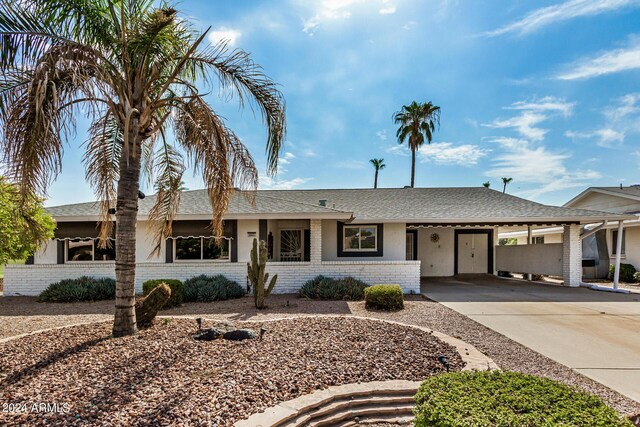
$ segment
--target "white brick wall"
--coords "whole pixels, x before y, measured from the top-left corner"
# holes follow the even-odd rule
[[[405,293],[420,293],[420,261],[320,261],[320,249],[312,244],[311,259],[317,261],[292,263],[269,262],[267,270],[270,274],[278,273],[278,281],[273,293],[286,293],[297,292],[304,282],[320,274],[336,278],[351,276],[371,284],[390,283],[401,285]],[[37,295],[51,283],[64,279],[75,278],[85,275],[99,277],[115,277],[115,266],[113,262],[102,263],[21,265],[11,264],[6,266],[4,276],[4,295]],[[212,275],[222,274],[246,287],[247,263],[203,263],[197,262],[164,264],[156,263],[138,263],[136,279],[136,291],[141,293],[143,281],[151,279],[185,279],[202,274]],[[312,243],[314,232],[312,222]]]
[[[563,274],[564,284],[574,287],[579,286],[582,280],[582,243],[580,237],[580,225],[564,225],[563,248]]]

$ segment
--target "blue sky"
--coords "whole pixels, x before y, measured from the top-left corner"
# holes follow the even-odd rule
[[[345,188],[373,186],[373,171],[368,159],[384,158],[387,165],[378,178],[381,187],[400,187],[410,183],[410,150],[397,144],[392,114],[413,100],[431,101],[442,108],[441,126],[431,145],[423,147],[418,156],[416,186],[478,186],[489,180],[494,188],[501,188],[501,176],[513,177],[507,192],[549,204],[562,204],[589,185],[640,184],[640,0],[499,1],[412,0],[289,0],[228,2],[184,0],[177,7],[203,30],[211,26],[210,41],[228,38],[233,46],[249,51],[270,77],[280,84],[287,102],[288,134],[277,178],[265,176],[264,127],[250,110],[240,111],[237,103],[224,101],[214,90],[208,99],[249,148],[260,168],[261,188]],[[84,128],[80,125],[76,139],[68,142],[62,174],[50,189],[48,205],[92,200],[81,163]],[[185,180],[190,189],[203,187],[198,177],[188,174]]]

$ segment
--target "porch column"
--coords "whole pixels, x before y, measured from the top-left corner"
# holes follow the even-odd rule
[[[622,244],[623,240],[624,222],[622,221],[618,221],[618,226],[616,248],[616,252],[615,265],[614,276],[613,287],[616,291],[618,289],[621,258]]]
[[[532,231],[531,226],[528,226],[527,229],[527,245],[531,245],[532,243]],[[527,273],[526,278],[529,281],[533,280],[532,279],[532,273]]]
[[[582,248],[580,236],[580,225],[564,225],[563,242],[563,274],[564,284],[570,286],[575,287],[580,286],[582,279]]]
[[[313,264],[320,264],[322,260],[322,220],[318,219],[310,219],[310,262]]]

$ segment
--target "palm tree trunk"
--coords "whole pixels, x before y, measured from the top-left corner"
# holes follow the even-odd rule
[[[415,148],[412,147],[411,152],[412,150],[412,157],[411,176],[411,188],[414,188],[415,178],[415,165],[416,157]]]
[[[375,171],[374,188],[375,189],[377,189],[378,177],[378,172],[379,172],[377,168]]]
[[[132,130],[129,135],[130,153],[136,152],[134,156],[130,156],[128,162],[123,152],[120,161],[120,176],[117,188],[116,223],[116,291],[115,312],[113,330],[113,337],[121,337],[137,333],[135,310],[136,226],[138,206],[139,182],[141,163],[140,159],[141,153],[141,147],[140,138],[137,133],[137,119],[132,119]]]
[[[507,183],[505,182],[503,186],[503,194],[506,193],[506,189]]]

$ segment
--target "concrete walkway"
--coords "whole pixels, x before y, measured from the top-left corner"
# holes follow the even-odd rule
[[[626,295],[595,291],[583,288],[572,288],[496,278],[488,276],[465,279],[428,279],[422,283],[423,294],[468,317],[635,400],[640,402],[640,294]]]

